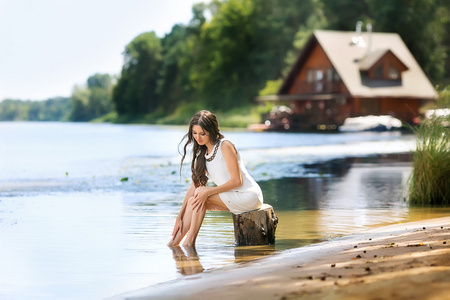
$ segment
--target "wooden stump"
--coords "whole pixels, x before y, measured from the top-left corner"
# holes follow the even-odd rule
[[[240,214],[233,214],[234,230],[235,240],[237,246],[264,245],[275,243],[275,233],[278,221],[272,206],[264,203],[260,209]]]

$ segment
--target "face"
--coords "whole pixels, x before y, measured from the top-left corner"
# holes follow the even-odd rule
[[[210,144],[210,137],[209,133],[204,130],[203,129],[201,126],[197,125],[193,125],[192,129],[192,133],[193,137],[199,145],[207,145],[209,142]]]

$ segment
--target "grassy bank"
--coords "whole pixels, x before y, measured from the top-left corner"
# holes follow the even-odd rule
[[[183,105],[176,109],[174,113],[169,115],[165,115],[160,112],[156,112],[151,114],[136,115],[130,116],[118,116],[117,113],[113,112],[95,120],[92,122],[105,122],[127,124],[147,124],[170,125],[187,125],[194,114],[204,108],[194,104],[190,104],[186,105]],[[256,106],[252,106],[242,107],[223,112],[219,111],[211,111],[217,115],[221,127],[234,128],[246,128],[248,125],[261,122],[261,114],[268,108],[263,108]]]
[[[413,156],[413,169],[410,181],[410,186],[409,195],[411,203],[430,204],[450,204],[450,129],[448,124],[450,124],[450,116],[437,116],[435,115],[430,118],[424,119],[419,127],[415,129],[417,141],[416,146],[416,150]],[[444,90],[438,101],[438,107],[448,107],[448,91]]]

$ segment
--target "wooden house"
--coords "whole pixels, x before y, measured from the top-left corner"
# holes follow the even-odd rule
[[[437,93],[419,65],[398,34],[393,33],[351,32],[316,30],[312,34],[289,74],[283,83],[277,95],[258,97],[257,101],[274,101],[278,104],[289,105],[293,111],[290,122],[290,128],[306,130],[315,129],[323,129],[334,130],[343,123],[345,118],[370,115],[391,115],[405,122],[412,123],[420,114],[420,108],[429,101],[435,101]]]

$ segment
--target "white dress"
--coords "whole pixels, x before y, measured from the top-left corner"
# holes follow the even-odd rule
[[[263,200],[263,195],[261,189],[254,179],[249,174],[244,164],[238,151],[237,152],[238,163],[242,179],[242,184],[240,187],[218,194],[222,201],[232,213],[237,214],[258,209],[262,206]],[[214,159],[210,162],[206,161],[206,166],[208,177],[211,180],[218,186],[222,185],[231,179],[226,163],[222,153],[222,144],[224,140],[221,140],[218,150]],[[208,159],[213,155],[214,151],[204,156]]]

